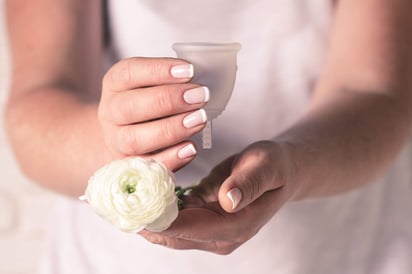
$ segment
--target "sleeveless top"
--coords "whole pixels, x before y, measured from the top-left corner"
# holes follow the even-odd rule
[[[209,273],[230,273],[331,274],[335,273],[400,274],[412,273],[412,189],[408,146],[405,146],[390,171],[379,179],[361,188],[337,196],[288,203],[250,240],[229,255],[223,256],[195,250],[179,251],[151,244],[139,236],[125,234],[103,221],[85,204],[63,197],[56,207],[56,215],[50,227],[49,247],[40,273],[91,273],[95,274],[162,273],[196,274]],[[112,61],[133,56],[176,56],[170,46],[175,42],[238,42],[243,45],[238,55],[238,70],[236,84],[231,98],[225,110],[213,123],[213,149],[200,151],[197,158],[188,166],[177,173],[178,185],[191,184],[207,174],[212,167],[223,159],[255,141],[272,138],[296,121],[304,112],[323,63],[334,9],[334,0],[212,0],[204,1],[182,0],[167,1],[155,0],[114,0],[108,2],[112,48]]]

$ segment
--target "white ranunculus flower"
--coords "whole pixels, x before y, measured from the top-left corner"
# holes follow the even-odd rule
[[[178,201],[175,191],[175,178],[173,173],[162,164],[151,159],[146,159],[138,158],[128,158],[114,161],[99,169],[95,173],[89,180],[87,188],[83,197],[95,210],[102,217],[123,231],[132,233],[136,233],[144,229],[155,232],[159,232],[168,228],[177,217],[178,213]]]

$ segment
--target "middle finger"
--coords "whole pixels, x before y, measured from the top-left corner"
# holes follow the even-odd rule
[[[138,124],[123,126],[118,126],[117,137],[118,150],[125,155],[139,155],[148,153],[174,145],[184,140],[201,131],[204,127],[207,120],[206,112],[202,109],[194,111],[176,115],[165,118]]]
[[[207,87],[200,86],[196,84],[188,83],[190,84],[179,84],[158,86],[131,90],[113,95],[109,108],[110,108],[112,122],[118,125],[128,125],[161,118],[197,109],[205,105],[209,98],[209,91]]]

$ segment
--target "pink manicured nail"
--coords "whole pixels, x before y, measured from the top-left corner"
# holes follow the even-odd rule
[[[177,153],[178,158],[183,159],[191,157],[197,153],[197,152],[193,144],[189,144],[178,151],[178,155]]]
[[[200,103],[208,102],[210,98],[210,93],[208,88],[206,87],[199,87],[185,91],[184,95],[183,96],[185,102],[189,104],[193,104]]]
[[[231,200],[232,204],[232,209],[235,209],[239,204],[242,198],[242,194],[239,188],[234,188],[227,192],[226,196]]]
[[[192,64],[183,64],[181,65],[176,65],[171,68],[171,75],[175,78],[192,78],[194,74],[194,69]]]
[[[199,110],[185,117],[183,121],[183,125],[187,128],[192,128],[201,124],[205,123],[207,120],[207,115],[205,110],[203,109],[199,109]]]

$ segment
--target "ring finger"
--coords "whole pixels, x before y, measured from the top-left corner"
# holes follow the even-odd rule
[[[207,116],[204,109],[198,109],[198,110],[172,116],[162,119],[136,124],[118,127],[117,142],[119,151],[125,155],[139,155],[144,154],[171,146],[180,142],[201,131],[204,127],[207,120]]]

